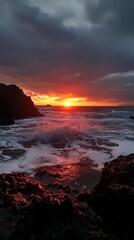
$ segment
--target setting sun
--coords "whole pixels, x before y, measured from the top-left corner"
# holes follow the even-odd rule
[[[72,106],[71,105],[71,102],[68,100],[65,101],[65,106],[68,107]]]

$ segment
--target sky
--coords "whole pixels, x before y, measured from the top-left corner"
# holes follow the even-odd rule
[[[0,82],[7,84],[15,84],[22,88],[26,94],[31,96],[36,105],[44,104],[63,105],[66,100],[70,101],[72,105],[134,105],[134,16],[133,12],[134,8],[134,0],[0,0]]]

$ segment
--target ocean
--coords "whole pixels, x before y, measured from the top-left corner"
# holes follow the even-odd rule
[[[39,111],[45,115],[43,117],[20,120],[16,120],[15,125],[9,126],[0,126],[0,173],[23,172],[31,174],[38,168],[44,166],[49,166],[65,164],[76,163],[83,159],[87,159],[91,160],[96,168],[102,169],[105,162],[113,159],[120,155],[126,155],[134,152],[134,120],[129,118],[132,114],[134,117],[134,107],[58,107],[42,107],[38,107]]]

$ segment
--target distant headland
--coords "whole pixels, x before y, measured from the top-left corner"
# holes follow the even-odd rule
[[[42,115],[35,106],[33,102],[29,96],[25,95],[23,91],[17,86],[13,84],[14,85],[6,85],[2,83],[0,83],[0,125],[7,125],[14,124],[14,123],[16,119],[21,119],[34,117],[38,117],[42,116]]]
[[[52,105],[51,104],[47,104],[46,107],[52,107]]]

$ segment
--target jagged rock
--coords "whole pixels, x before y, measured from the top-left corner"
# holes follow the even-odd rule
[[[15,119],[22,119],[32,117],[37,117],[42,116],[35,107],[30,97],[26,96],[20,88],[15,85],[10,85],[0,84],[0,125],[4,125],[13,124]]]
[[[0,175],[0,239],[3,240],[39,240],[37,239],[44,240],[68,240],[72,239],[85,240],[134,240],[134,158],[134,153],[127,156],[121,156],[114,160],[105,164],[100,182],[90,194],[83,193],[76,199],[70,194],[71,188],[68,189],[61,185],[54,185],[54,187],[60,187],[59,191],[50,194],[46,187],[40,185],[38,181],[28,178],[23,174],[4,174]],[[52,184],[49,188],[53,188]],[[68,195],[64,193],[68,191]]]
[[[50,194],[45,187],[41,186],[38,182],[32,179],[28,178],[23,174],[15,174],[4,174],[0,175],[0,239],[3,240],[39,240],[37,239],[44,240],[71,240],[69,239],[88,240],[90,239],[95,240],[116,240],[111,235],[106,232],[102,221],[89,207],[82,204],[78,204],[75,200],[71,199],[68,195],[63,193],[55,194]]]
[[[26,178],[24,174],[15,173],[13,174],[4,174],[0,175],[0,239],[3,240],[10,240],[13,235],[16,228],[17,223],[24,215],[24,210],[29,207],[32,202],[41,199],[47,195],[47,190],[43,187],[36,181],[32,179],[28,178]]]
[[[90,197],[84,197],[90,206],[92,206],[94,211],[103,218],[103,219],[108,225],[111,229],[111,231],[115,233],[118,239],[126,240],[130,240],[134,239],[134,154],[131,154],[127,156],[121,156],[114,160],[105,164],[105,166],[102,172],[102,177],[100,182],[95,188]]]

